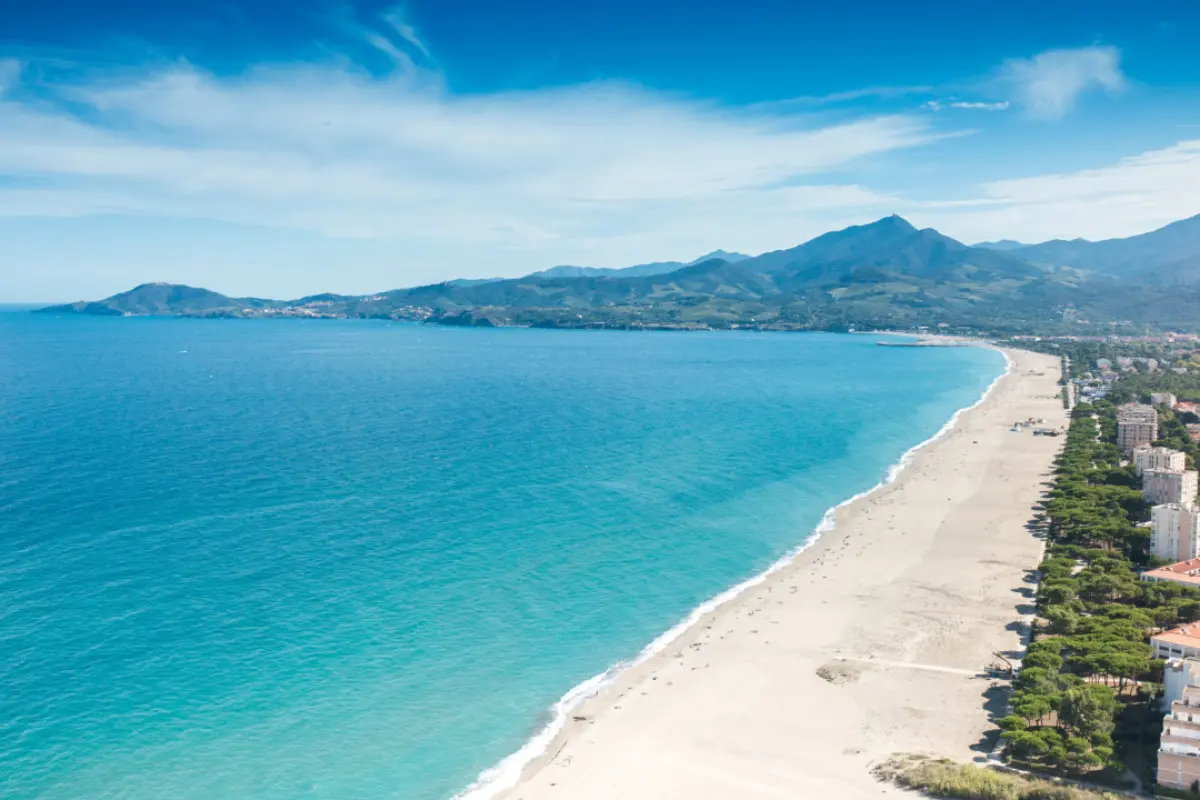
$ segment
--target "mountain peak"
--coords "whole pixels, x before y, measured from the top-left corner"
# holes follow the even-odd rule
[[[735,263],[752,258],[742,253],[726,251],[722,249],[718,249],[703,255],[687,263],[688,266],[697,264],[712,260],[723,260],[731,263]]]
[[[898,230],[915,231],[918,229],[899,215],[894,213],[888,216],[862,227],[867,228],[872,228],[876,227],[897,229]]]

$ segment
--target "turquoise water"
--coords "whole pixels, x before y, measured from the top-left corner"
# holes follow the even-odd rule
[[[0,313],[0,795],[9,800],[290,800],[294,798],[435,800],[455,795],[545,724],[549,707],[573,686],[642,648],[707,598],[761,570],[805,539],[829,507],[877,483],[904,451],[938,431],[956,409],[971,404],[1004,368],[1000,354],[978,349],[879,348],[872,337],[825,334],[663,334],[451,329],[387,323],[54,318]]]

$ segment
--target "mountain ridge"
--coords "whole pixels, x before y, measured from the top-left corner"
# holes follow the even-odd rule
[[[652,262],[620,268],[603,268],[562,265],[527,274],[523,278],[546,278],[607,277],[619,278],[624,277],[639,277],[664,274],[711,260],[718,259],[734,263],[752,258],[747,255],[718,249],[688,262],[669,261],[665,262]]]
[[[1008,252],[1034,263],[1052,266],[1066,266],[1124,277],[1135,277],[1167,285],[1195,282],[1200,276],[1200,270],[1190,268],[1183,274],[1173,272],[1172,266],[1186,263],[1200,255],[1200,213],[1148,232],[1129,237],[1093,241],[1079,238],[1071,240],[1058,239],[1019,247]]]
[[[791,248],[745,258],[722,251],[663,272],[668,261],[597,273],[554,275],[544,271],[513,279],[460,280],[358,296],[324,294],[288,301],[230,297],[196,287],[146,284],[103,300],[47,308],[46,312],[118,315],[355,317],[420,320],[450,324],[506,324],[563,327],[759,327],[790,329],[948,325],[978,329],[1077,328],[1082,325],[1151,324],[1200,328],[1200,234],[1191,247],[1192,222],[1171,229],[1165,240],[1158,230],[1141,235],[1149,253],[1184,254],[1170,267],[1180,279],[1168,287],[1112,272],[1037,261],[1021,256],[1033,244],[1005,250],[967,245],[930,228],[919,229],[897,215],[823,234]]]

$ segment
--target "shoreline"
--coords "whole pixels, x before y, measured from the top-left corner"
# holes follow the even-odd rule
[[[912,449],[892,481],[837,506],[834,526],[809,539],[793,556],[692,622],[660,652],[625,667],[581,699],[560,728],[514,778],[515,761],[505,760],[459,797],[534,800],[545,798],[691,798],[830,796],[850,798],[902,793],[873,780],[869,767],[902,750],[986,762],[1002,687],[986,688],[985,666],[995,652],[1015,655],[1032,610],[1030,581],[1042,544],[1025,528],[1060,443],[1010,432],[1011,420],[1039,415],[1053,422],[1067,418],[1057,394],[1057,358],[1023,351],[1007,351],[1007,370],[974,405],[959,410],[938,435]]]
[[[799,544],[761,571],[704,601],[677,623],[649,643],[630,659],[618,662],[574,686],[553,705],[551,720],[535,733],[516,751],[482,772],[468,787],[453,796],[452,800],[503,800],[534,771],[540,770],[563,749],[571,735],[571,724],[583,721],[571,713],[601,696],[628,675],[662,654],[672,644],[697,632],[699,625],[736,601],[748,591],[767,582],[775,575],[789,568],[836,529],[836,519],[839,512],[857,503],[864,502],[897,482],[919,453],[948,435],[965,415],[984,404],[1002,382],[1017,368],[1010,351],[981,340],[963,340],[956,337],[952,345],[981,347],[997,350],[1005,359],[1004,371],[991,381],[974,403],[956,410],[933,435],[906,450],[897,461],[888,467],[883,478],[873,486],[842,501],[826,510],[817,526]],[[948,346],[951,342],[935,344],[936,340],[950,338],[936,335],[926,336],[888,331],[873,334],[911,337],[930,344],[917,343],[898,346]]]

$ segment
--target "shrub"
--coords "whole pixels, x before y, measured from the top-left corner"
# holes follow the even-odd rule
[[[896,757],[873,770],[876,777],[935,797],[953,800],[1117,800],[1117,795],[1053,783],[1045,780],[1028,778],[946,760],[934,760],[919,756]]]

